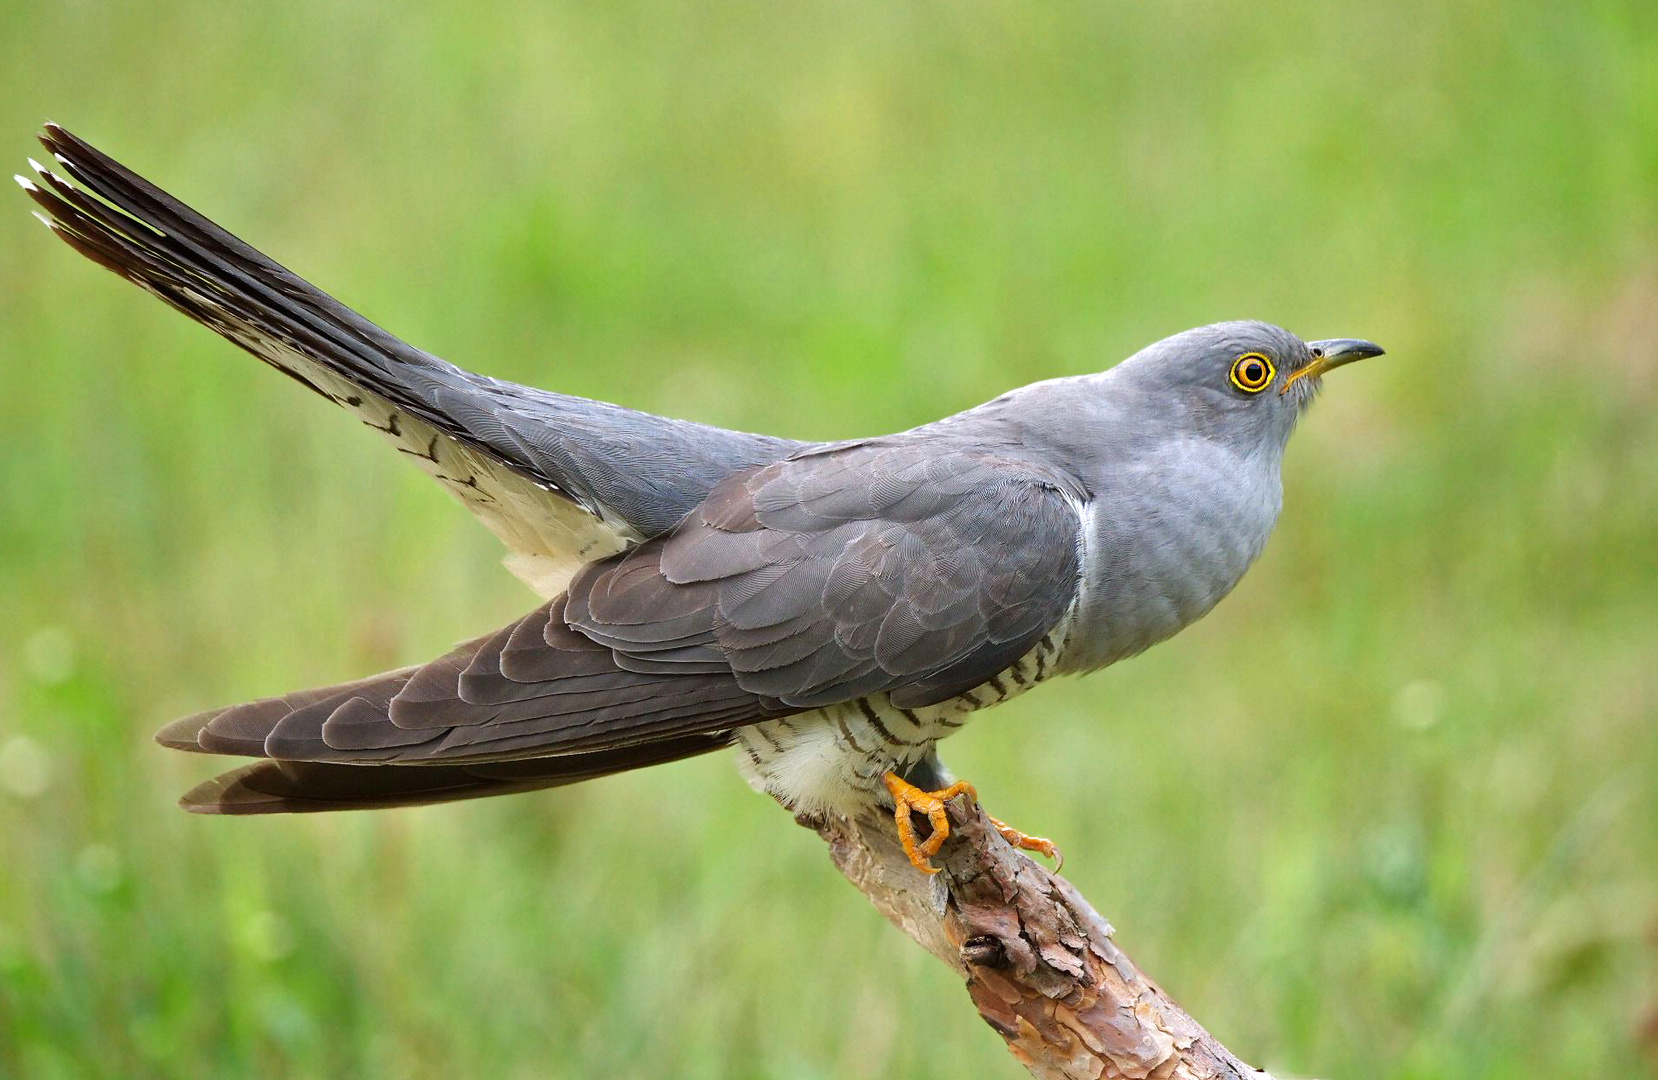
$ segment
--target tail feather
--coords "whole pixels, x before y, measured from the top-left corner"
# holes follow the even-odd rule
[[[41,138],[57,165],[82,187],[31,161],[40,181],[18,178],[52,232],[85,257],[133,282],[344,409],[381,433],[479,516],[510,548],[509,566],[546,599],[560,592],[576,568],[671,527],[729,473],[784,458],[807,444],[661,417],[601,402],[529,388],[469,373],[402,341],[61,127],[48,124]]]
[[[183,801],[188,809],[217,813],[268,813],[413,805],[550,787],[697,754],[727,745],[732,730],[788,710],[742,690],[723,665],[660,672],[624,668],[609,649],[574,632],[563,622],[561,597],[575,570],[670,528],[728,474],[784,458],[806,444],[669,419],[471,375],[398,339],[70,133],[50,124],[41,139],[67,178],[31,160],[39,181],[17,177],[52,233],[82,255],[144,289],[374,427],[457,497],[508,544],[510,566],[553,605],[426,665],[198,714],[169,724],[156,738],[173,749],[267,758],[197,787]]]
[[[64,129],[49,124],[41,140],[68,175],[107,202],[100,202],[30,160],[55,197],[78,212],[59,222],[87,242],[114,241],[105,250],[127,255],[129,263],[117,257],[113,269],[144,287],[159,289],[171,303],[200,292],[246,325],[219,329],[269,334],[299,349],[307,366],[319,366],[370,390],[458,437],[466,437],[429,399],[443,383],[465,384],[464,372],[398,339]],[[62,207],[32,191],[31,196],[56,218]],[[286,358],[261,355],[262,360],[281,366]],[[199,319],[203,312],[186,307],[187,313]],[[305,381],[303,369],[288,370]],[[326,396],[334,396],[324,387],[314,387]]]
[[[479,408],[471,403],[493,384],[408,345],[63,129],[50,124],[41,138],[58,164],[80,187],[31,159],[38,181],[17,177],[52,232],[85,257],[127,279],[373,427],[476,514],[514,552],[510,565],[544,596],[555,595],[581,563],[623,549],[639,537],[638,531],[525,458],[511,438],[491,438],[472,430],[456,410],[476,421]]]

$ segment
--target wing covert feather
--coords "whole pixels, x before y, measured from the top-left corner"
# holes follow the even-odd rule
[[[1075,595],[1080,562],[1078,506],[1085,496],[1073,479],[1039,463],[931,440],[895,438],[828,448],[727,477],[673,532],[582,571],[572,583],[566,619],[583,634],[615,651],[625,666],[631,658],[668,671],[677,660],[704,663],[722,657],[744,689],[794,708],[816,708],[886,690],[904,708],[937,703],[977,686],[1011,664],[1063,618]]]

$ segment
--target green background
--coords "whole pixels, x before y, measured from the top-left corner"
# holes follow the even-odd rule
[[[900,430],[1039,378],[1098,370],[1162,335],[1218,318],[1263,317],[1310,336],[1369,336],[1390,355],[1336,374],[1289,449],[1284,520],[1260,565],[1212,617],[1131,664],[1020,698],[945,747],[997,815],[1062,842],[1071,877],[1119,928],[1119,941],[1237,1053],[1285,1077],[1631,1076],[1652,1069],[1658,1030],[1658,8],[1649,2],[1332,4],[1249,0],[1161,5],[821,3],[110,4],[78,0],[0,9],[0,144],[20,170],[42,119],[65,123],[413,342],[486,373],[709,422],[809,438]],[[1020,1075],[947,971],[890,929],[833,870],[821,846],[716,756],[561,792],[411,812],[258,820],[196,819],[171,805],[212,764],[149,744],[151,729],[187,711],[420,660],[528,610],[490,535],[356,423],[50,239],[14,194],[0,223],[0,1076],[810,1077]]]

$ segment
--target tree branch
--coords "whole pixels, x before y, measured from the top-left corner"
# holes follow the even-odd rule
[[[942,871],[931,878],[916,870],[902,851],[890,816],[849,819],[833,816],[800,822],[822,835],[839,870],[895,925],[962,975],[980,1016],[1005,1039],[1012,1054],[1041,1080],[1273,1080],[1268,1074],[1243,1064],[1136,968],[1112,940],[1113,929],[1070,884],[1014,849],[990,824],[977,805],[960,796],[948,805],[952,834],[934,862]]]

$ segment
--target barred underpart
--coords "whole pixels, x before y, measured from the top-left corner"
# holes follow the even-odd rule
[[[907,709],[892,704],[889,695],[877,695],[739,729],[736,733],[739,766],[753,787],[769,794],[797,813],[808,814],[831,811],[847,814],[886,797],[882,777],[890,771],[903,775],[933,754],[937,743],[965,726],[974,713],[1015,697],[1055,674],[1061,647],[1050,633],[1016,663],[968,692],[934,705]]]

